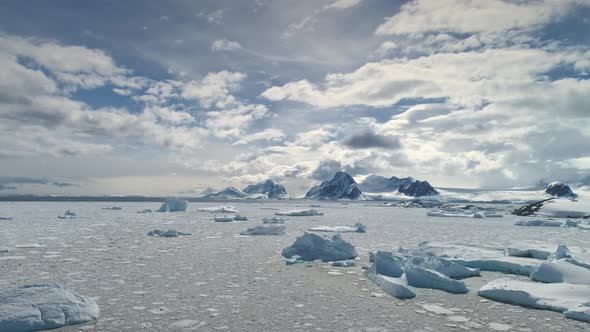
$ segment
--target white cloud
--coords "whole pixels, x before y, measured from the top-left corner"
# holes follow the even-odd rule
[[[588,0],[557,0],[523,1],[513,2],[501,0],[414,0],[402,6],[399,12],[377,28],[376,34],[381,35],[425,33],[431,31],[442,31],[462,33],[504,32],[513,29],[524,29],[533,28],[559,20],[569,13],[578,5],[590,5]]]
[[[221,108],[235,103],[235,99],[230,93],[238,88],[239,88],[240,83],[247,75],[238,72],[222,71],[220,72],[207,74],[201,81],[192,81],[188,83],[183,87],[182,96],[183,98],[197,100],[202,107],[208,108],[212,106]]]
[[[238,42],[225,39],[218,39],[213,42],[211,46],[211,50],[214,51],[233,51],[241,49],[242,47]]]

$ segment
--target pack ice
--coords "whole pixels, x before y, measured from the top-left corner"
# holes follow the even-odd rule
[[[172,229],[169,229],[165,231],[156,229],[147,233],[148,236],[161,237],[171,237],[186,236],[191,235],[191,233],[183,232]]]
[[[173,198],[167,198],[165,201],[157,211],[158,212],[181,212],[186,211],[188,206],[188,202],[187,201],[183,199]]]
[[[0,331],[7,332],[22,332],[54,329],[69,325],[83,324],[98,319],[99,313],[99,307],[95,301],[87,297],[79,295],[59,285],[29,285],[8,290],[0,291]]]

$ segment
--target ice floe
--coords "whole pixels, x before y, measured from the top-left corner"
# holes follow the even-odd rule
[[[240,235],[285,235],[285,227],[283,226],[257,226],[253,228],[248,228],[248,229],[240,233]]]
[[[349,232],[364,233],[366,232],[366,228],[363,224],[359,223],[357,223],[353,226],[318,226],[307,229],[310,231],[321,232]]]
[[[563,283],[555,283],[549,284],[518,280],[507,278],[502,278],[490,282],[480,288],[477,294],[483,297],[497,301],[519,305],[527,307],[562,312],[567,317],[583,321],[590,322],[590,287],[587,285]]]
[[[426,216],[435,217],[448,217],[471,218],[498,218],[503,216],[492,208],[484,208],[478,207],[471,205],[463,207],[448,206],[435,209],[428,212]]]
[[[309,233],[304,233],[304,235],[298,237],[292,245],[283,249],[282,254],[285,258],[291,258],[296,255],[300,256],[303,261],[312,261],[318,259],[326,262],[330,261],[334,261],[354,259],[357,255],[355,247],[341,238],[339,234],[334,235],[330,240],[317,235]]]
[[[30,285],[8,290],[0,291],[0,331],[7,332],[21,332],[53,329],[65,326],[87,323],[98,319],[99,313],[99,307],[95,301],[87,297],[79,295],[59,285]]]
[[[110,207],[104,207],[101,209],[106,210],[113,210],[115,211],[122,210],[122,207],[114,206]]]
[[[289,219],[274,217],[270,217],[272,218],[263,218],[262,220],[263,224],[284,224]]]
[[[227,222],[242,221],[246,221],[249,219],[246,217],[242,216],[238,214],[234,215],[226,215],[216,216],[212,218],[213,221],[218,222]]]
[[[186,236],[191,235],[191,233],[183,232],[172,229],[169,229],[165,231],[156,229],[147,233],[148,236],[161,237],[171,237]]]
[[[218,213],[220,214],[225,213],[227,214],[236,213],[237,215],[238,211],[232,206],[217,206],[213,207],[198,208],[197,211],[202,212]]]
[[[522,219],[517,221],[513,224],[517,226],[542,227],[554,227],[573,228],[577,228],[583,230],[590,230],[590,222],[586,220],[582,220],[564,219],[561,220],[557,219]]]
[[[323,215],[323,213],[317,210],[313,209],[309,209],[305,210],[301,210],[281,211],[274,213],[279,216],[318,216]]]
[[[188,202],[186,200],[177,198],[167,198],[163,204],[161,206],[156,212],[182,212],[186,211],[188,206]]]

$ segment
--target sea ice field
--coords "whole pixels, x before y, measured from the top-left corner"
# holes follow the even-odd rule
[[[157,210],[161,203],[116,203],[36,202],[0,203],[0,217],[11,218],[0,221],[0,289],[11,289],[22,285],[60,284],[95,301],[100,309],[99,319],[89,324],[63,327],[59,331],[333,331],[589,331],[590,324],[566,317],[560,312],[534,309],[495,301],[478,295],[478,290],[487,283],[503,278],[530,281],[529,277],[482,271],[480,276],[462,280],[470,291],[464,295],[424,288],[412,288],[415,298],[402,300],[389,295],[365,276],[365,267],[370,265],[369,251],[393,251],[397,247],[416,248],[425,241],[440,243],[460,243],[499,248],[531,248],[563,245],[581,250],[590,250],[590,230],[568,227],[520,227],[513,224],[522,218],[508,213],[522,204],[477,205],[494,207],[501,217],[487,218],[466,218],[462,216],[430,217],[426,208],[389,206],[373,201],[323,201],[285,200],[281,201],[223,202],[190,202],[186,212],[137,212],[147,210]],[[341,229],[357,223],[364,225],[366,232],[343,232],[340,237],[355,246],[358,256],[354,266],[340,267],[318,261],[287,265],[280,252],[313,227]],[[239,233],[262,224],[262,219],[275,217],[276,212],[315,209],[322,215],[283,216],[286,235],[262,236],[244,236]],[[230,204],[248,221],[216,222],[208,208]],[[173,229],[188,235],[173,237],[147,236],[150,231]],[[57,218],[69,210],[78,218]],[[122,209],[104,209],[116,205]],[[331,233],[317,232],[322,237]]]

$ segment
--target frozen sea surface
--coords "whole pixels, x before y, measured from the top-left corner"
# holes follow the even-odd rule
[[[569,228],[514,227],[515,216],[505,215],[503,219],[427,218],[425,209],[386,207],[370,202],[326,202],[282,201],[277,202],[241,202],[232,204],[249,221],[238,223],[215,223],[210,220],[211,214],[196,209],[211,206],[207,203],[190,203],[187,212],[137,214],[141,209],[158,209],[159,203],[117,203],[123,210],[102,210],[113,203],[0,203],[0,215],[14,219],[0,221],[0,247],[8,247],[8,252],[0,252],[0,288],[10,288],[25,284],[60,283],[78,293],[93,298],[100,305],[100,319],[92,325],[64,328],[58,331],[92,330],[97,331],[281,331],[298,330],[321,331],[448,331],[469,330],[492,331],[500,329],[514,331],[589,331],[590,324],[568,319],[558,313],[530,309],[489,301],[477,296],[477,289],[489,281],[506,275],[482,272],[483,277],[464,280],[471,291],[463,296],[427,289],[415,289],[416,298],[402,301],[385,294],[362,274],[369,250],[391,250],[393,246],[415,247],[423,241],[450,241],[501,247],[526,241],[588,248],[590,241],[590,233]],[[367,233],[344,233],[341,237],[356,246],[360,259],[354,267],[338,268],[325,263],[298,264],[287,266],[279,253],[307,229],[316,226],[352,225],[361,221],[367,228]],[[324,216],[291,218],[286,224],[287,236],[249,237],[238,235],[245,229],[259,225],[263,217],[272,217],[276,210],[310,209],[312,203]],[[189,232],[191,236],[172,238],[147,237],[146,233],[156,228],[163,229],[174,228]],[[58,219],[68,208],[79,215],[79,219]],[[506,212],[515,206],[499,206]]]

